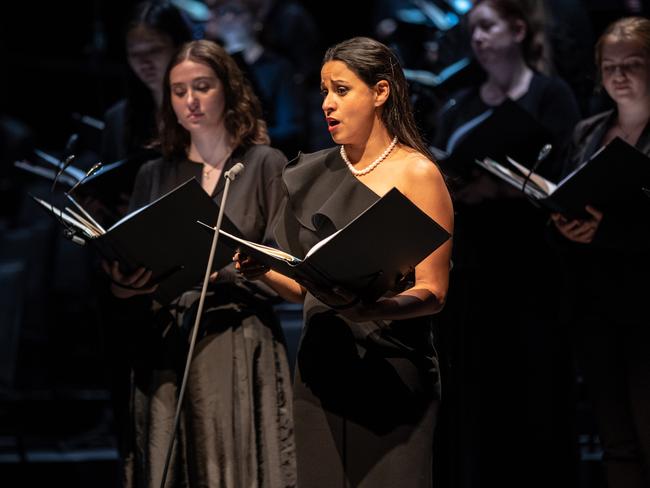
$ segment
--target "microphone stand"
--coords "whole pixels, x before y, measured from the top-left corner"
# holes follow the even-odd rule
[[[541,149],[539,153],[536,161],[531,168],[524,179],[521,189],[524,194],[527,185],[530,180],[531,176],[539,166],[546,158],[550,153],[552,149],[552,144],[545,144]]]
[[[80,179],[66,192],[66,196],[70,194],[75,190],[87,179],[93,175],[99,170],[103,167],[103,163],[98,162],[92,166],[81,179]]]
[[[226,201],[230,184],[245,167],[241,162],[236,164],[228,171],[224,173],[226,181],[222,197],[216,225],[214,229],[214,234],[209,255],[201,293],[193,327],[182,382],[178,397],[172,432],[167,451],[160,487],[164,488],[174,444],[179,424],[182,405],[195,345],[206,294],[215,254]]]
[[[53,180],[52,185],[49,192],[54,192],[56,186],[59,178],[76,157],[73,153],[66,158],[66,159],[61,161],[60,166]]]
[[[521,190],[526,198],[528,198],[535,206],[539,207],[539,204],[530,196],[525,191],[528,184],[532,175],[543,161],[546,159],[552,150],[552,145],[547,142],[541,149],[538,155],[537,159],[528,172],[525,177],[521,187]]]
[[[76,230],[65,222],[63,216],[63,212],[60,208],[58,214],[54,211],[54,207],[52,205],[52,213],[64,228],[63,232],[63,236],[67,239],[81,246],[85,245],[86,241],[83,237],[79,237]],[[63,172],[71,163],[75,159],[75,155],[69,155],[61,164],[61,166],[54,179],[51,187],[50,192],[53,193],[59,178]],[[77,181],[69,191],[65,193],[67,196],[82,183],[99,169],[100,169],[103,163],[99,162],[92,166],[88,171],[81,179]]]
[[[57,182],[59,178],[76,157],[74,153],[79,137],[78,133],[73,133],[68,139],[63,153],[69,155],[64,159],[60,160],[59,167],[52,184],[50,192],[54,192]]]

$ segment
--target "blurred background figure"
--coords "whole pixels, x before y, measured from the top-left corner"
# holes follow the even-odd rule
[[[595,40],[594,35],[594,29],[590,20],[587,5],[593,3],[580,0],[545,0],[545,4],[548,15],[545,30],[549,38],[549,46],[551,50],[552,72],[567,82],[574,92],[581,114],[585,114],[589,112],[592,101],[596,81],[594,77],[591,61],[592,48]]]
[[[302,130],[306,135],[303,151],[322,149],[331,145],[329,134],[323,126],[321,117],[320,75],[320,66],[319,61],[327,45],[323,37],[325,23],[316,20],[315,4],[296,0],[249,0],[255,19],[255,28],[258,33],[258,39],[264,47],[288,59],[291,65],[294,80],[299,86],[304,99],[305,123]]]
[[[13,163],[31,156],[33,149],[33,136],[29,128],[22,122],[15,118],[0,114],[0,223],[2,227],[15,225],[20,209],[21,194],[24,189]]]
[[[283,151],[288,158],[293,158],[304,146],[307,139],[305,128],[305,101],[300,80],[294,77],[291,63],[285,58],[262,45],[258,39],[255,14],[252,4],[244,0],[214,0],[209,3],[212,16],[205,26],[205,38],[221,43],[228,53],[234,57],[249,79],[262,103],[264,114],[272,144]]]
[[[162,104],[164,75],[173,54],[180,45],[192,39],[192,26],[187,16],[169,1],[146,0],[131,6],[120,30],[123,63],[122,71],[125,88],[124,96],[108,108],[104,115],[104,123],[99,150],[99,159],[106,165],[126,160],[125,166],[116,177],[111,178],[109,188],[103,188],[100,195],[89,195],[80,199],[84,207],[98,220],[108,226],[126,215],[137,172],[143,163],[159,154],[159,148],[155,145],[159,112]],[[108,292],[109,284],[107,277],[101,270],[99,256],[92,248],[92,286],[97,312],[95,322],[99,328],[105,386],[110,391],[112,411],[104,420],[118,440],[117,444],[123,458],[127,441],[123,435],[124,427],[128,422],[128,401],[130,393],[128,380],[130,373],[128,360],[124,353],[124,343],[132,340],[119,329],[111,319],[111,311],[114,306]]]
[[[129,158],[133,169],[120,182],[120,188],[113,188],[120,195],[119,208],[104,209],[115,219],[125,213],[138,164],[150,158],[156,153],[152,143],[157,134],[157,116],[162,100],[163,75],[174,50],[183,43],[192,40],[192,27],[186,15],[169,2],[165,1],[146,1],[138,3],[133,7],[125,24],[124,33],[124,42],[129,69],[126,73],[126,96],[110,107],[105,113],[100,152],[100,160],[106,164]]]
[[[631,192],[624,201],[612,202],[605,208],[587,207],[589,216],[583,220],[557,214],[553,215],[554,232],[552,236],[561,253],[568,279],[564,295],[567,312],[564,322],[571,333],[579,370],[585,381],[593,406],[601,442],[609,487],[650,488],[650,332],[646,319],[647,287],[638,285],[650,274],[650,260],[647,252],[650,245],[650,198],[646,198],[639,187],[637,196]],[[589,158],[601,147],[618,137],[650,157],[650,19],[630,16],[608,26],[595,46],[595,58],[603,88],[615,103],[614,108],[584,120],[576,127],[565,164],[564,174],[568,174]],[[625,161],[618,161],[620,171],[625,172]]]
[[[287,58],[292,63],[293,75],[297,82],[303,85],[318,80],[320,68],[318,61],[322,46],[322,41],[320,33],[321,27],[303,2],[292,0],[249,0],[255,15],[255,24],[259,39],[262,44]]]
[[[450,95],[460,87],[478,80],[481,75],[480,69],[472,61],[471,50],[464,18],[473,5],[473,1],[465,0],[439,1],[419,0],[381,0],[373,3],[371,15],[374,36],[391,47],[398,55],[403,64],[407,78],[410,82],[410,93],[416,117],[421,129],[425,134],[430,135],[435,124],[435,114],[447,100]]]
[[[552,255],[544,239],[546,215],[530,204],[521,192],[499,181],[473,162],[498,148],[499,141],[486,141],[487,146],[469,148],[466,160],[452,157],[442,163],[449,175],[455,201],[456,219],[452,275],[448,304],[443,314],[452,362],[452,394],[462,407],[452,413],[456,420],[459,453],[466,468],[459,474],[466,486],[478,487],[496,483],[502,486],[548,486],[570,459],[569,400],[566,388],[570,375],[567,345],[556,332],[557,312],[549,299],[557,287]],[[536,120],[548,132],[554,151],[539,169],[557,178],[562,153],[580,113],[571,89],[562,79],[548,75],[550,58],[545,32],[544,8],[541,2],[509,0],[486,0],[475,2],[466,19],[473,54],[484,75],[479,80],[455,92],[438,114],[433,142],[434,147],[449,151],[451,140],[506,101],[512,101]],[[511,129],[507,120],[502,127],[504,135]],[[557,359],[548,365],[546,359],[549,355]],[[504,157],[501,152],[491,157]]]

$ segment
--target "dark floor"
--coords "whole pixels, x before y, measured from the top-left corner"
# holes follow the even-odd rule
[[[112,427],[109,392],[100,388],[88,388],[92,383],[91,374],[98,371],[88,353],[77,351],[75,359],[68,352],[51,367],[44,366],[39,358],[52,355],[44,345],[40,344],[41,353],[30,353],[28,358],[22,358],[17,372],[21,376],[19,388],[0,390],[0,485],[4,488],[49,486],[55,481],[69,488],[114,488],[119,486],[118,454]],[[293,365],[301,324],[301,308],[287,304],[278,308],[289,347],[289,359]],[[22,351],[39,348],[39,340],[23,338]],[[73,380],[71,369],[79,372]],[[58,378],[56,384],[49,382],[54,377]],[[31,387],[40,383],[41,387]]]
[[[117,449],[113,435],[108,393],[104,390],[61,387],[4,395],[0,408],[0,485],[7,488],[18,487],[37,487],[50,485],[55,481],[69,488],[117,488],[119,484],[119,470]],[[580,402],[576,407],[580,433],[576,439],[580,452],[577,485],[559,482],[556,486],[575,488],[605,488],[598,439],[594,433],[588,404]],[[280,312],[289,347],[289,359],[293,362],[301,325],[299,308],[289,306],[281,308]],[[438,488],[471,488],[448,482]],[[454,480],[452,471],[458,467],[448,466],[450,473],[443,477],[447,480]]]

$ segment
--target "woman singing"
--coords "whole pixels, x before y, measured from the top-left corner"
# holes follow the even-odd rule
[[[304,303],[305,323],[297,358],[294,404],[299,486],[314,488],[359,487],[430,487],[432,482],[432,439],[439,402],[439,370],[432,335],[432,315],[441,310],[445,302],[450,264],[451,242],[447,242],[419,263],[406,285],[371,304],[355,305],[352,296],[297,283],[238,254],[239,266],[248,277],[259,278],[287,299]],[[286,198],[275,235],[280,246],[301,258],[315,243],[342,228],[391,189],[395,187],[450,233],[453,229],[453,209],[445,181],[418,134],[409,103],[406,81],[397,58],[385,45],[368,38],[353,38],[328,49],[321,70],[322,109],[331,137],[339,147],[303,155],[288,165],[283,174]]]

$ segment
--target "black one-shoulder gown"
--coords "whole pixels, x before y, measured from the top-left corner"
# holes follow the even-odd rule
[[[355,323],[341,317],[309,293],[304,304],[305,325],[299,346],[294,384],[294,410],[298,471],[298,486],[312,488],[363,487],[430,487],[432,483],[432,449],[434,425],[439,401],[439,369],[433,342],[431,317],[397,321],[379,321]],[[329,149],[315,153],[301,155],[286,167],[283,175],[287,196],[276,231],[276,239],[280,246],[299,257],[303,257],[314,244],[344,226],[380,198],[350,173],[336,149]],[[364,248],[346,250],[363,258]]]

